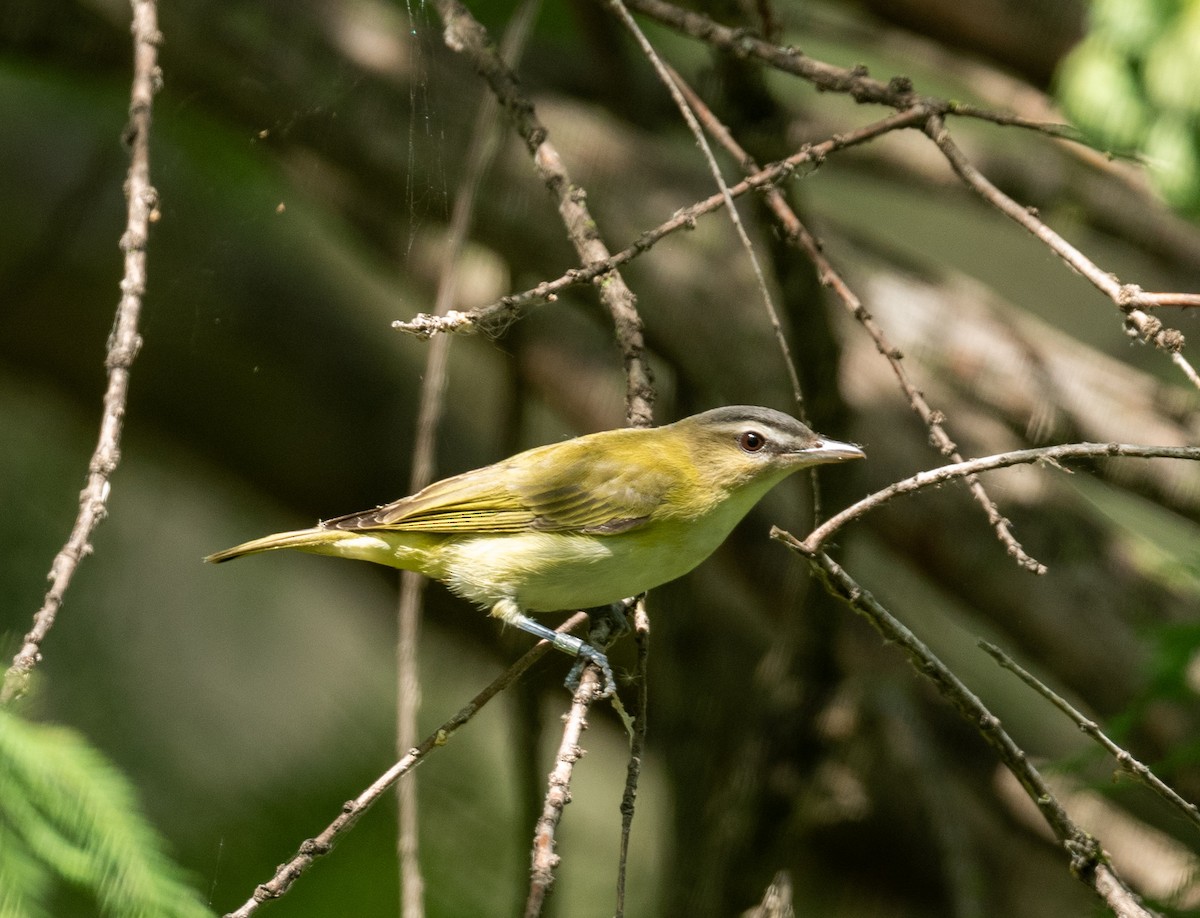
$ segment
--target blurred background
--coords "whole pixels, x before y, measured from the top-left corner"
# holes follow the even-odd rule
[[[252,537],[372,506],[405,494],[427,345],[390,326],[429,310],[484,86],[444,44],[433,8],[373,0],[193,0],[161,7],[163,90],[155,100],[150,169],[162,203],[149,248],[149,286],[110,512],[68,595],[21,715],[77,729],[132,781],[143,811],[214,912],[232,910],[394,759],[396,573],[285,552],[212,569],[202,556]],[[757,903],[777,870],[790,871],[797,914],[836,916],[1088,916],[1102,909],[979,736],[767,533],[772,523],[804,536],[813,520],[808,480],[801,475],[770,495],[705,566],[651,596],[650,735],[628,880],[630,915],[731,916]],[[1167,914],[1200,914],[1200,834],[1175,811],[1125,777],[1076,728],[977,648],[979,637],[998,643],[1192,799],[1200,798],[1200,470],[1183,463],[1124,461],[1060,471],[1023,466],[986,480],[1025,548],[1050,568],[1038,578],[1015,566],[961,486],[901,499],[840,535],[838,558],[984,698],[1141,895]],[[1056,122],[1072,116],[1116,160],[1027,131],[958,118],[949,125],[976,166],[1100,265],[1147,290],[1200,291],[1197,144],[1200,2],[866,1],[702,4],[703,12],[835,65],[912,78],[917,91]],[[787,195],[890,338],[965,456],[1074,440],[1194,444],[1200,398],[1167,356],[1128,337],[1119,310],[1033,238],[965,191],[924,136],[893,135],[832,157],[786,184]],[[41,600],[50,563],[69,532],[99,423],[105,343],[118,297],[130,64],[129,8],[116,0],[10,0],[0,8],[0,645],[9,661]],[[705,163],[650,66],[601,3],[542,3],[518,71],[613,251],[714,189]],[[552,654],[420,768],[421,839],[429,915],[513,915],[525,898],[531,830],[557,740],[567,660]],[[606,313],[585,287],[498,330],[452,341],[438,475],[491,463],[518,449],[624,423],[624,370]],[[658,245],[623,272],[639,300],[662,423],[724,403],[798,410],[745,254],[720,212]],[[740,206],[785,321],[814,427],[864,445],[870,461],[819,472],[823,513],[942,461],[873,344],[749,197]],[[761,163],[887,115],[644,21],[649,37]],[[456,276],[463,309],[556,277],[576,263],[554,206],[517,137],[504,125]],[[611,711],[595,709],[560,836],[561,871],[551,901],[561,916],[611,915],[626,739]],[[420,639],[423,731],[441,723],[531,643],[433,586]],[[284,916],[397,914],[394,803],[389,795],[269,913]],[[48,914],[90,914],[97,906],[67,883],[47,893]],[[514,5],[485,0],[468,5],[499,40]],[[1162,319],[1200,343],[1200,323],[1187,311],[1162,310]],[[634,664],[628,639],[611,654],[619,669]]]

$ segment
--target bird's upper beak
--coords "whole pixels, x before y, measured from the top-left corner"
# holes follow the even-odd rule
[[[800,454],[807,458],[827,462],[864,458],[866,454],[859,446],[849,443],[822,437],[819,443],[803,450]]]

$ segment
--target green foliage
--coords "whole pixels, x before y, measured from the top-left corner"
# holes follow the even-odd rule
[[[188,918],[211,915],[163,851],[159,836],[139,817],[133,791],[123,775],[79,735],[68,729],[31,724],[0,708],[0,870],[0,918],[38,918],[52,913],[48,904],[64,882],[91,897],[104,916],[152,916]]]
[[[1160,194],[1175,208],[1193,215],[1200,214],[1200,0],[1094,0],[1089,34],[1066,58],[1058,74],[1058,98],[1075,122],[1100,142],[1117,150],[1136,150],[1145,156]]]

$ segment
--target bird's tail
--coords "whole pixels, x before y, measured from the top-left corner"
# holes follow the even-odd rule
[[[204,560],[211,563],[220,563],[245,555],[281,549],[296,549],[313,553],[347,557],[356,557],[389,563],[377,556],[387,556],[391,554],[388,544],[382,540],[359,532],[343,531],[320,528],[302,530],[279,533],[252,540],[207,556]]]

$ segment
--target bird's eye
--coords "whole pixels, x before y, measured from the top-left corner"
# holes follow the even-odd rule
[[[742,433],[739,438],[739,445],[745,452],[754,453],[760,451],[766,446],[766,438],[758,432],[753,430],[749,430]]]

